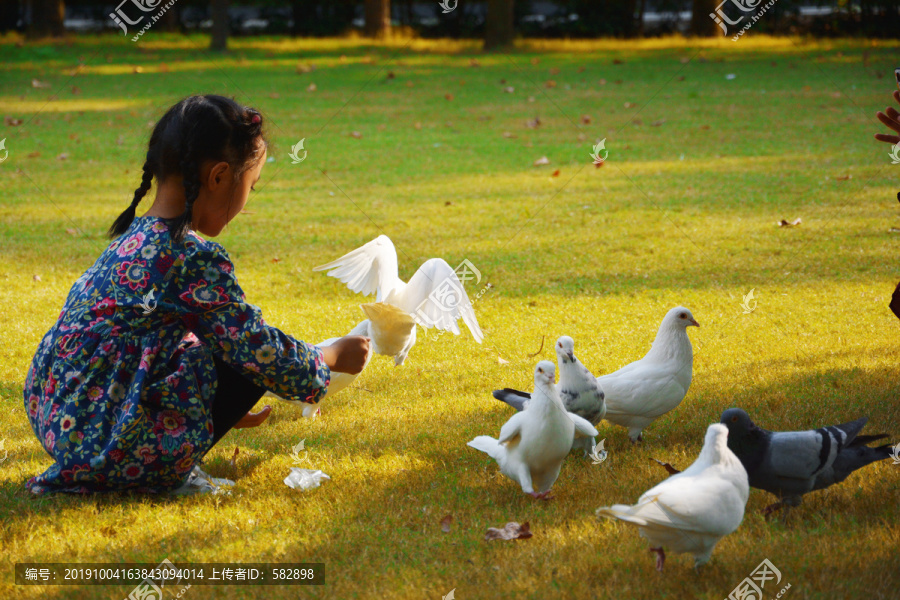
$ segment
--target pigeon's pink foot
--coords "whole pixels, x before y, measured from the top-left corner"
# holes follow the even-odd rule
[[[533,498],[543,500],[549,500],[553,498],[549,489],[548,491],[540,493],[534,492],[529,493]]]
[[[650,548],[650,551],[657,554],[656,567],[657,571],[662,572],[665,560],[665,555],[664,550],[661,546],[657,548]]]

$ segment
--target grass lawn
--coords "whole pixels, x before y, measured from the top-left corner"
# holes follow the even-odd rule
[[[869,416],[868,432],[887,432],[900,443],[898,322],[886,307],[900,275],[896,167],[872,134],[882,129],[873,116],[890,101],[898,43],[780,39],[749,35],[738,42],[682,40],[523,43],[510,54],[481,55],[476,42],[438,41],[375,45],[353,40],[233,39],[230,54],[210,56],[201,37],[173,38],[150,30],[139,44],[114,36],[80,38],[54,45],[17,46],[15,37],[0,42],[0,115],[25,123],[0,125],[10,156],[0,166],[0,430],[8,456],[0,468],[0,598],[125,598],[133,587],[28,587],[12,585],[14,562],[325,562],[327,583],[324,587],[193,587],[185,598],[441,598],[455,588],[455,598],[725,598],[766,557],[782,572],[787,598],[896,598],[900,584],[900,467],[883,460],[830,490],[810,494],[787,526],[759,515],[774,497],[753,489],[742,526],[719,544],[709,564],[696,573],[689,555],[671,556],[662,577],[637,530],[593,516],[597,506],[632,502],[667,475],[650,457],[686,467],[698,454],[706,428],[728,407],[740,406],[769,429],[806,429]],[[218,238],[232,254],[249,301],[261,307],[267,321],[308,342],[344,334],[362,319],[358,296],[312,268],[385,232],[397,245],[404,279],[430,256],[475,263],[484,278],[468,292],[494,285],[474,306],[486,340],[423,333],[404,366],[378,356],[353,387],[324,402],[321,418],[303,421],[295,407],[280,402],[264,427],[231,432],[208,456],[208,471],[238,481],[231,497],[29,497],[22,484],[50,464],[27,422],[21,394],[27,367],[40,338],[53,324],[70,286],[107,244],[103,234],[137,188],[150,125],[183,95],[211,92],[232,95],[267,115],[272,157],[246,211]],[[489,395],[496,387],[530,388],[534,364],[553,355],[553,341],[562,334],[574,336],[578,357],[597,374],[608,373],[644,355],[667,308],[687,305],[703,327],[691,330],[695,356],[693,384],[683,404],[645,430],[643,445],[632,447],[623,428],[601,424],[610,458],[599,466],[572,453],[547,503],[526,496],[484,455],[464,445],[477,434],[496,435],[511,411]],[[305,440],[310,464],[333,477],[317,490],[299,493],[283,485],[297,442]],[[484,541],[485,531],[510,521],[529,522],[535,536],[522,542]],[[610,159],[601,169],[591,165],[590,145],[605,137]],[[293,165],[286,154],[303,137],[309,158]],[[759,305],[745,315],[740,302],[752,288]],[[782,229],[775,222],[797,218],[802,225]],[[439,521],[453,515],[449,534]]]

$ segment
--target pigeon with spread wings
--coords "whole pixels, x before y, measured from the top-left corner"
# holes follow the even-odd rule
[[[360,305],[368,319],[357,325],[348,335],[366,335],[372,339],[372,352],[393,357],[396,365],[402,365],[416,341],[416,323],[426,328],[433,327],[460,335],[458,320],[462,319],[478,343],[482,342],[483,334],[479,326],[471,303],[456,272],[443,259],[433,258],[426,261],[407,283],[399,278],[397,254],[394,245],[386,235],[381,236],[329,263],[315,267],[313,271],[328,271],[328,275],[339,279],[353,291],[365,295],[375,295],[376,302]],[[335,374],[327,394],[332,395],[352,382],[357,375]],[[318,345],[328,345],[338,338],[333,338]]]

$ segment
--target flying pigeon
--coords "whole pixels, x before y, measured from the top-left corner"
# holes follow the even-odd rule
[[[433,258],[425,262],[407,283],[399,279],[397,254],[394,245],[386,235],[381,236],[329,263],[315,267],[313,271],[323,271],[345,283],[352,291],[366,295],[376,294],[376,303],[399,309],[411,318],[405,319],[395,311],[385,308],[363,309],[373,322],[372,337],[376,353],[392,356],[397,366],[403,363],[416,340],[416,323],[426,328],[433,327],[460,335],[457,320],[462,319],[478,343],[484,340],[471,303],[456,272],[443,259]],[[380,312],[381,320],[373,320],[370,310]],[[386,329],[390,339],[384,338],[382,328]]]
[[[556,389],[567,411],[582,417],[596,427],[603,419],[606,413],[604,394],[597,380],[590,372],[574,355],[574,340],[568,336],[562,336],[557,340],[556,351],[559,363],[560,377]],[[514,407],[518,411],[522,411],[530,397],[528,393],[508,388],[493,391],[493,397]],[[572,448],[581,447],[586,456],[595,444],[594,437],[575,437]]]
[[[685,396],[691,383],[693,357],[692,346],[686,331],[687,326],[700,326],[689,310],[681,306],[669,310],[661,324],[651,348],[643,358],[607,375],[598,377],[598,381],[605,395],[607,421],[628,428],[630,438],[633,442],[642,441],[642,431],[656,419],[677,407]]]
[[[497,461],[503,474],[520,484],[524,492],[538,499],[549,499],[551,487],[557,480],[562,463],[572,447],[574,436],[598,436],[597,430],[585,419],[566,410],[554,386],[555,380],[555,365],[549,361],[542,361],[537,364],[534,377],[535,389],[523,410],[513,415],[501,428],[499,440],[486,436],[479,436],[468,442],[469,446],[486,453]]]
[[[618,505],[598,508],[596,515],[616,519],[638,527],[641,536],[649,540],[651,551],[657,554],[656,569],[662,571],[665,559],[665,547],[672,552],[693,554],[696,568],[708,562],[715,546],[720,539],[736,530],[742,521],[749,494],[747,473],[739,460],[728,447],[728,429],[720,424],[711,424],[707,430],[703,447],[696,461],[683,472],[671,476],[643,494],[635,505]]]
[[[803,431],[772,432],[755,425],[746,412],[738,407],[723,411],[720,422],[729,428],[728,446],[739,458],[747,471],[751,487],[768,491],[778,497],[779,501],[763,510],[768,515],[780,508],[799,506],[805,493],[829,487],[844,480],[854,471],[873,462],[891,457],[890,444],[872,448],[866,444],[888,437],[884,434],[865,436],[858,435],[868,420],[864,417],[844,424]]]

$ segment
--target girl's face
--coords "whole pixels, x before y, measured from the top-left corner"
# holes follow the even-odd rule
[[[210,161],[201,171],[201,190],[193,208],[193,228],[210,237],[218,236],[224,228],[245,206],[255,183],[259,180],[261,172],[266,162],[267,149],[262,142],[257,162],[238,177],[234,178],[234,169],[226,162],[214,163]]]

